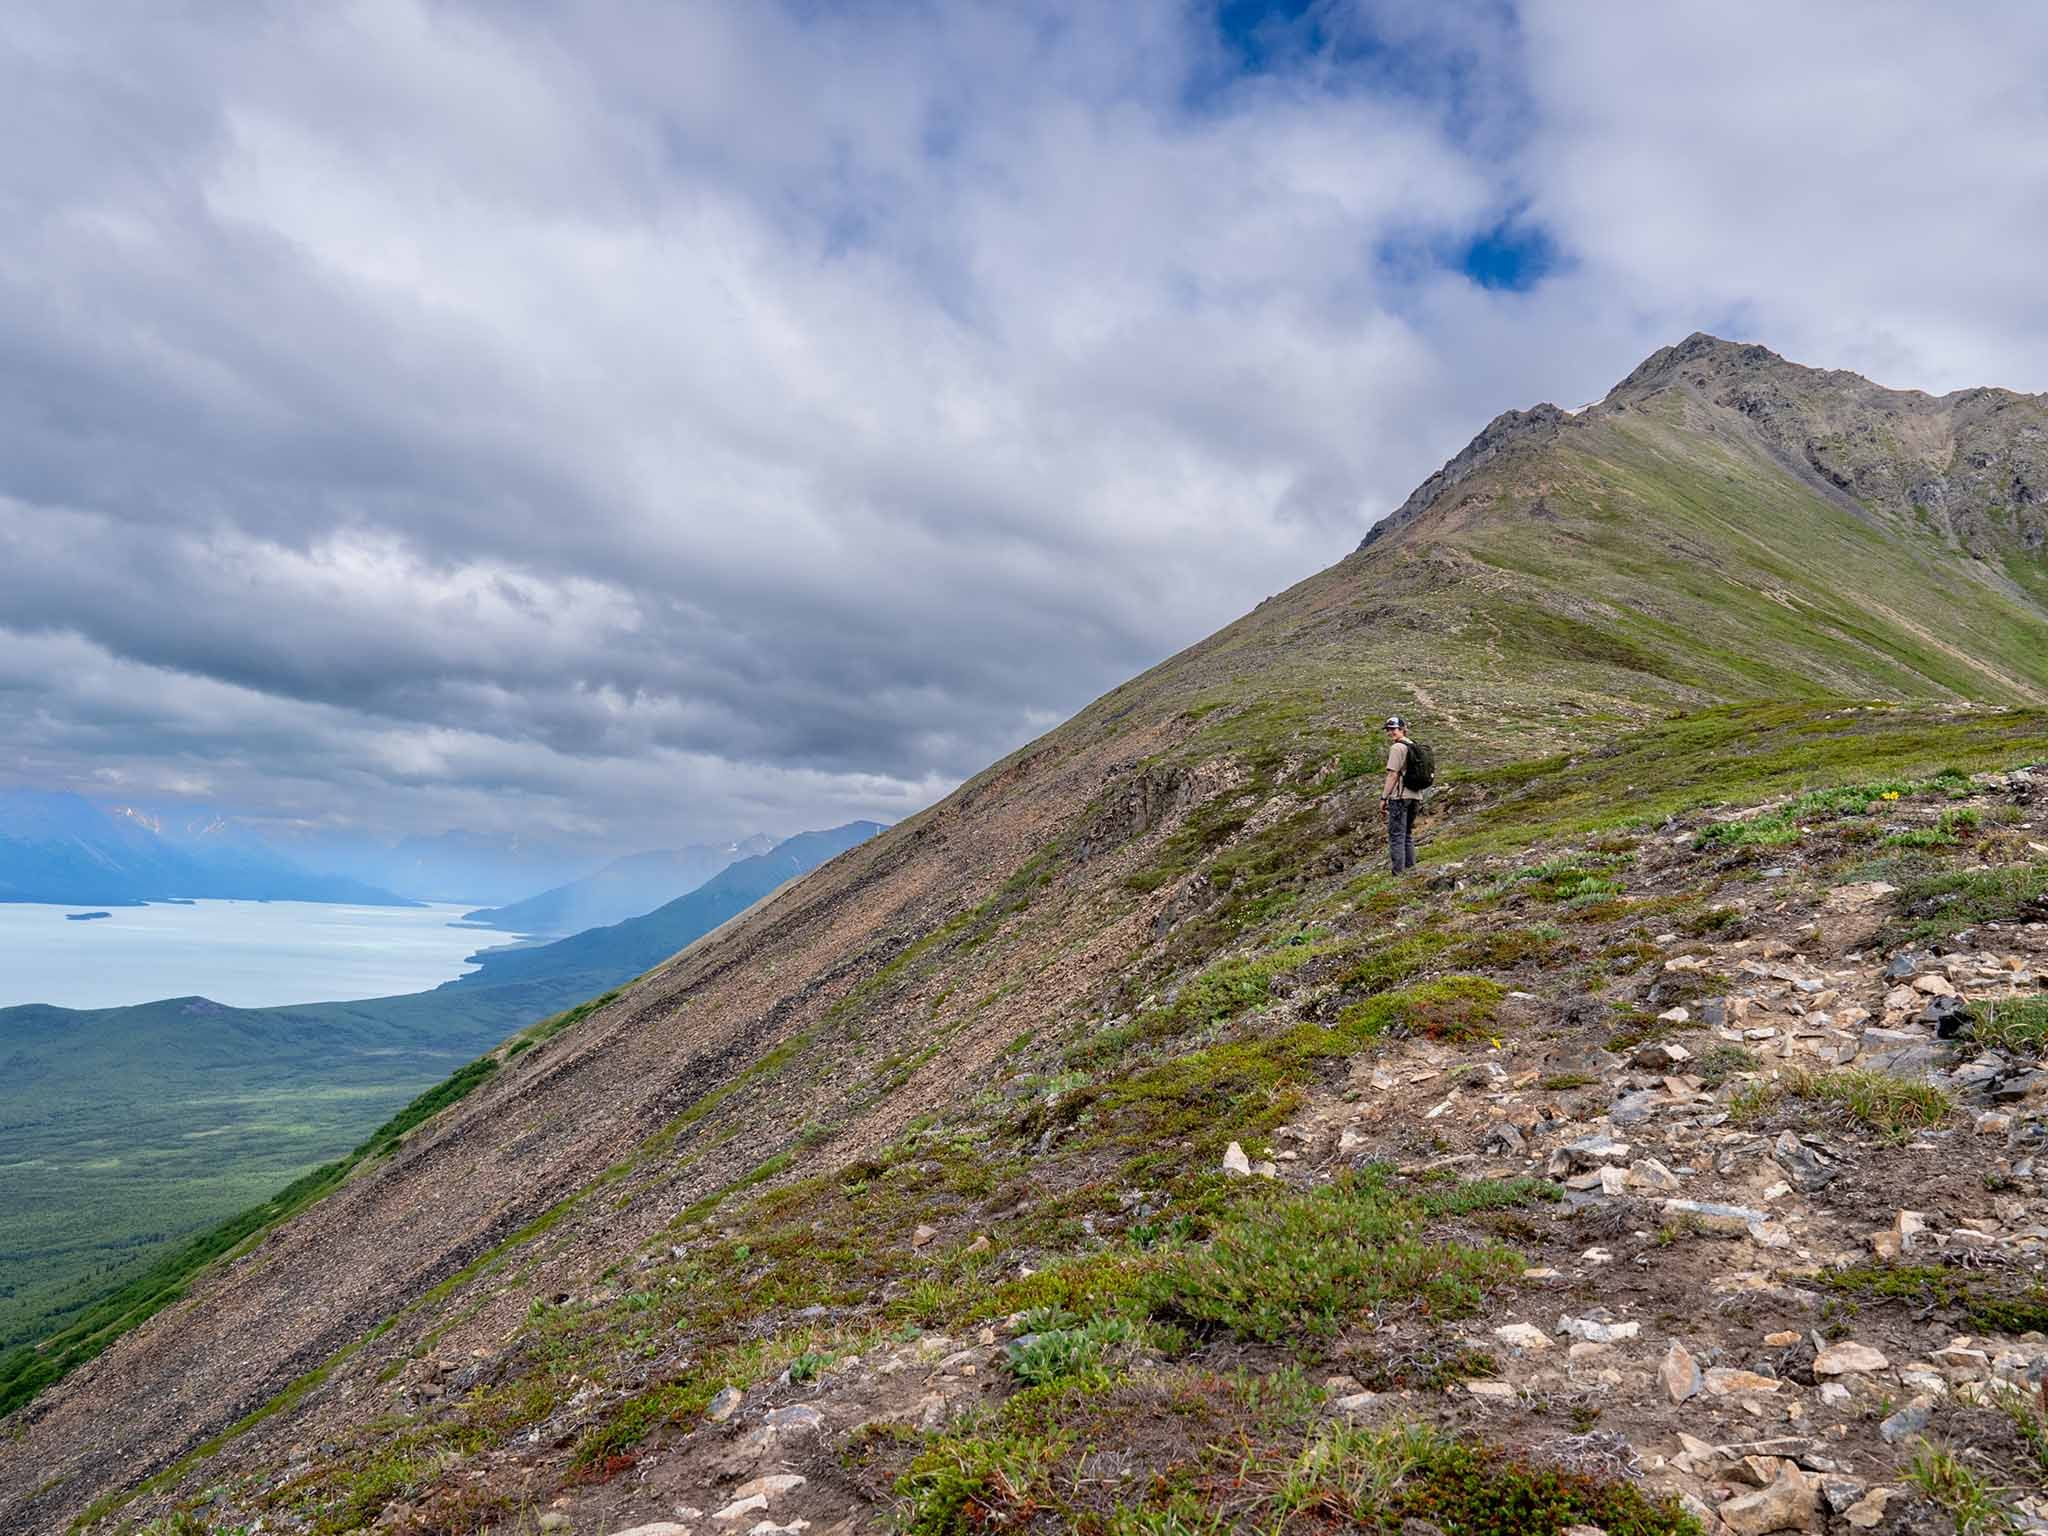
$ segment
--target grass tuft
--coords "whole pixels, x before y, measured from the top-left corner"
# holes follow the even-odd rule
[[[1982,1002],[1971,1005],[1971,1037],[1978,1042],[2010,1054],[2038,1058],[2048,1054],[2048,998],[2034,997]]]
[[[1948,1514],[1958,1536],[1989,1536],[1993,1533],[2017,1532],[2022,1528],[2014,1511],[1999,1496],[1998,1490],[1947,1447],[1924,1441],[1916,1451],[1906,1479]]]
[[[1889,946],[1920,944],[1949,938],[1960,931],[1986,923],[2048,919],[2048,860],[1980,869],[1944,870],[1906,879],[1893,899],[1896,916],[1884,936]]]
[[[1910,1081],[1869,1069],[1849,1069],[1820,1073],[1795,1068],[1777,1080],[1756,1084],[1740,1092],[1730,1102],[1731,1117],[1739,1124],[1757,1124],[1779,1109],[1786,1097],[1837,1107],[1890,1140],[1905,1140],[1917,1131],[1941,1124],[1954,1110],[1954,1099],[1945,1091],[1929,1083]]]

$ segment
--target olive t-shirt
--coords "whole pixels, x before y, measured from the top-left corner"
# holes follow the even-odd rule
[[[1418,800],[1422,798],[1420,793],[1407,787],[1405,780],[1405,770],[1410,743],[1405,741],[1395,741],[1390,746],[1386,770],[1394,776],[1395,786],[1392,798]]]

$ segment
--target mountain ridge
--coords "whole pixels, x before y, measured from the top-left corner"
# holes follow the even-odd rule
[[[511,932],[560,936],[627,920],[686,894],[737,860],[771,852],[777,841],[762,834],[723,845],[693,845],[679,850],[654,850],[620,858],[587,876],[502,907],[477,909],[464,914],[464,922]]]
[[[1597,1142],[1651,1097],[1711,1121],[1801,1100],[1803,1079],[1746,1047],[1681,1095],[1657,1087],[1722,1043],[1690,1011],[1774,1008],[1831,986],[1881,1024],[1870,1041],[1814,1023],[1816,1043],[1942,1053],[1883,979],[1898,934],[2024,925],[2048,889],[2023,823],[2048,755],[2048,616],[2035,597],[2029,499],[2000,520],[1989,497],[2032,483],[2031,406],[1953,422],[1986,462],[1915,479],[1904,429],[1814,444],[1850,485],[1823,492],[1764,441],[1825,423],[1836,402],[1810,371],[1771,376],[1754,413],[1692,381],[1684,342],[1613,411],[1514,419],[1390,531],[1080,711],[916,817],[845,853],[547,1033],[506,1042],[471,1091],[17,1415],[0,1447],[0,1514],[46,1521],[166,1517],[212,1487],[231,1516],[507,1529],[559,1507],[608,1531],[752,1497],[864,1529],[899,1499],[916,1530],[1087,1518],[1106,1530],[1200,1529],[1209,1490],[1320,1476],[1348,1416],[1412,1412],[1453,1441],[1409,1440],[1414,1492],[1486,1483],[1568,1521],[1678,1532],[1681,1496],[1723,1495],[1673,1463],[1637,1504],[1629,1442],[1561,1485],[1486,1442],[1500,1400],[1552,1442],[1588,1445],[1564,1388],[1459,1321],[1476,1306],[1633,1306],[1614,1276],[1672,1275],[1645,1310],[1720,1327],[1734,1309],[1683,1307],[1723,1262],[1684,1221],[1610,1272],[1585,1256],[1658,1216],[1608,1186]],[[1380,716],[1419,715],[1446,778],[1425,819],[1425,878],[1401,886],[1375,871]],[[1886,1180],[1837,1213],[1818,1196],[1796,1218],[1840,1245],[1880,1192],[1929,1187],[1898,1145],[1874,1139],[1855,1154]],[[1713,1143],[1680,1141],[1640,1177],[1704,1191],[1708,1216],[1764,1193],[1720,1184]],[[1941,1196],[1984,1205],[2019,1166],[1985,1135],[1960,1138]],[[1906,1455],[1860,1416],[1830,1454],[1903,1480]],[[1381,1275],[1327,1233],[1370,1230],[1382,1250],[1466,1268]],[[1770,1215],[1736,1221],[1739,1261],[1783,1290]],[[1623,1349],[1600,1398],[1626,1424],[1655,1369]],[[1263,1448],[1223,1468],[1171,1450],[1176,1411],[1217,1444]],[[1977,1331],[2028,1316],[2023,1295],[1978,1290]],[[1514,1281],[1501,1244],[1532,1247],[1559,1279]],[[1945,501],[1924,528],[1893,501],[1940,481]],[[1072,1459],[1079,1440],[1119,1457],[1094,1481]],[[1754,1332],[1716,1334],[1717,1359],[1752,1358]],[[1310,1508],[1378,1519],[1318,1482]],[[1293,1339],[1314,1367],[1289,1377],[1272,1346]],[[1854,886],[1868,916],[1846,924],[1835,901]],[[1129,1506],[1066,1503],[1097,1483]],[[1843,976],[1790,965],[1802,943]],[[1818,1500],[1795,1465],[1784,1496]],[[939,1331],[928,1358],[903,1332]]]

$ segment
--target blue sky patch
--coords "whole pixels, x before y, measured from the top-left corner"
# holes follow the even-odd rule
[[[1286,63],[1302,52],[1311,52],[1323,41],[1322,29],[1313,14],[1317,8],[1313,0],[1222,0],[1217,12],[1217,30],[1224,43],[1247,73],[1265,72]]]
[[[1528,290],[1558,265],[1560,255],[1553,240],[1542,228],[1505,221],[1467,244],[1457,258],[1458,268],[1481,288],[1520,292]]]

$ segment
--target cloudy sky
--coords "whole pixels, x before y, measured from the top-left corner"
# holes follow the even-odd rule
[[[1700,327],[1905,386],[2048,388],[2048,13],[2037,2],[1643,5],[1637,0],[1326,0],[1316,4],[910,0],[353,0],[247,5],[26,1],[0,30],[0,780],[164,807],[190,802],[379,833],[527,827],[613,850],[906,814],[1111,686],[1331,560],[1500,409],[1597,397],[1652,349]]]

